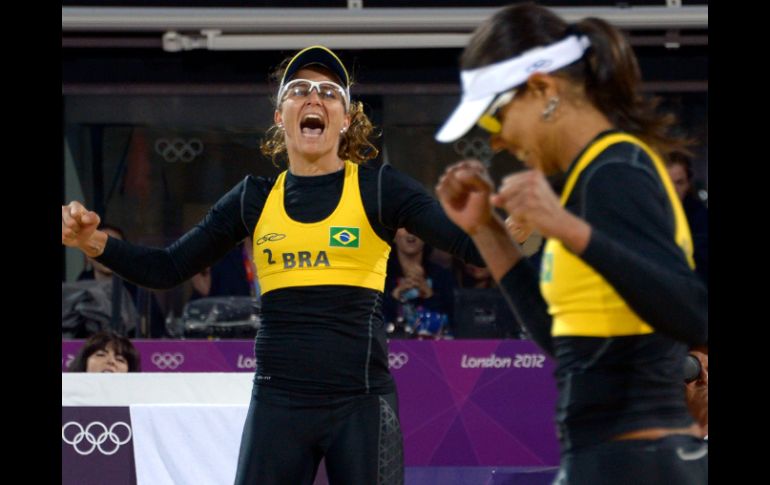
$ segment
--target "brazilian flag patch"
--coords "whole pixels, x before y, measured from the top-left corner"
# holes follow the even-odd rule
[[[330,227],[330,236],[329,245],[332,247],[348,247],[359,248],[359,228],[351,227]]]

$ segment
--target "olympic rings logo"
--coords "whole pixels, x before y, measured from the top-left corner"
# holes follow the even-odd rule
[[[157,367],[164,370],[167,369],[173,370],[180,366],[184,361],[184,355],[178,352],[174,353],[166,352],[163,353],[157,352],[152,354],[151,358],[151,362]]]
[[[180,138],[175,138],[171,140],[160,138],[155,143],[155,151],[164,158],[165,162],[173,163],[179,161],[186,162],[190,162],[203,152],[203,144],[200,139],[194,138],[187,140]]]
[[[468,158],[477,159],[488,164],[489,160],[494,156],[494,152],[485,139],[477,137],[471,140],[461,138],[454,143],[454,151],[464,158]]]
[[[287,236],[284,234],[273,233],[269,233],[256,240],[256,245],[260,245],[267,242],[272,242],[281,240],[285,238]]]
[[[389,352],[388,355],[388,364],[389,368],[399,369],[403,367],[409,361],[408,355],[404,352],[399,352],[395,353]]]
[[[113,455],[119,450],[121,446],[127,443],[131,440],[132,435],[130,426],[126,423],[121,421],[116,422],[108,429],[106,425],[98,421],[92,422],[84,428],[81,424],[75,421],[70,421],[62,426],[62,438],[64,442],[72,446],[77,453],[83,456],[87,456],[97,449],[104,455]],[[115,431],[119,427],[125,428],[125,432],[120,434]],[[66,431],[73,428],[77,431],[73,436],[67,436],[73,434]],[[94,428],[98,428],[101,431],[93,432]],[[111,442],[104,446],[107,441]],[[85,440],[86,444],[81,445]],[[121,434],[126,435],[121,438]]]

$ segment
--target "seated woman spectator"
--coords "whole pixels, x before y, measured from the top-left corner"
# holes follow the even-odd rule
[[[139,372],[141,368],[139,353],[128,338],[108,331],[101,331],[92,335],[84,344],[68,368],[69,372]]]
[[[454,284],[451,272],[429,260],[430,250],[420,238],[400,228],[396,234],[392,251],[389,258],[384,293],[383,312],[391,337],[404,333],[408,336],[414,334],[437,337],[443,335],[451,326]]]

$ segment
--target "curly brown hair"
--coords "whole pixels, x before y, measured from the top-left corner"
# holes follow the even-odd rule
[[[359,101],[350,102],[348,113],[351,119],[349,129],[341,135],[338,152],[338,156],[344,160],[349,160],[355,163],[361,163],[367,160],[376,158],[379,152],[371,140],[381,135],[380,131],[374,126],[365,113],[363,103]],[[275,166],[279,166],[277,160],[286,158],[286,145],[283,129],[274,123],[265,133],[265,137],[260,144],[261,153],[270,158]],[[279,66],[270,77],[273,82],[277,83],[282,77],[291,58],[287,58]],[[280,105],[280,100],[275,99],[276,110]]]

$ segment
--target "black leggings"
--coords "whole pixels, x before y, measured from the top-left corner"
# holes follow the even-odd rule
[[[565,454],[561,460],[561,467],[553,485],[646,485],[655,484],[704,485],[708,484],[708,442],[687,435],[673,435],[657,440],[632,440],[610,441]]]
[[[325,457],[325,465],[330,485],[357,484],[400,485],[404,482],[403,441],[398,418],[397,397],[395,393],[384,395],[365,395],[335,399],[320,398],[314,402],[305,398],[300,402],[286,393],[280,393],[255,386],[245,423],[240,447],[235,485],[261,485],[312,484],[321,459]]]

